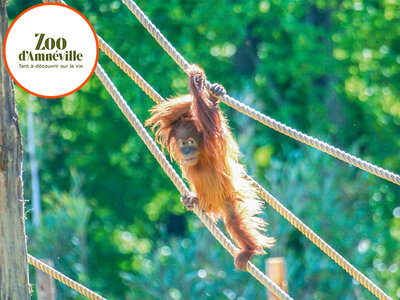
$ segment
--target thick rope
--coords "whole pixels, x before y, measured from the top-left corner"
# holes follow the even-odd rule
[[[120,55],[114,51],[112,47],[107,44],[98,34],[96,34],[99,44],[100,49],[119,67],[132,79],[136,82],[136,83],[150,98],[155,99],[156,102],[161,102],[165,100],[142,78],[140,74],[135,71]],[[41,0],[45,3],[59,3],[67,5],[63,0]]]
[[[358,270],[335,250],[314,232],[282,204],[259,184],[259,183],[249,176],[248,177],[256,187],[260,193],[261,197],[280,214],[317,246],[327,255],[332,259],[378,298],[387,300],[391,299],[388,295],[368,278]]]
[[[302,222],[291,212],[276,199],[269,194],[258,182],[251,178],[251,179],[257,188],[261,196],[276,210],[286,219],[308,238],[325,253],[346,271],[380,299],[390,299],[379,287],[374,284],[364,275],[338,253],[321,238]],[[113,49],[105,48],[105,52],[114,62],[118,61],[118,65],[123,71],[129,75],[131,79],[141,87],[143,91],[153,99],[153,100],[158,103],[166,100],[161,97],[152,97],[151,94],[159,95],[138,73],[121,58]]]
[[[302,222],[291,212],[276,199],[265,190],[260,184],[250,177],[257,188],[260,194],[268,203],[318,247],[326,254],[337,263],[346,271],[380,299],[390,299],[380,288],[373,283],[364,275],[359,271],[315,233],[306,225]],[[136,77],[137,71],[131,72],[128,71],[134,69],[122,60],[118,64],[122,70],[130,76],[132,80],[140,86],[147,95],[152,94],[146,89],[153,89],[140,75]],[[107,55],[114,61],[118,60],[119,55],[115,51],[111,49],[112,51],[107,50]],[[149,96],[158,103],[166,100],[162,98],[153,97]],[[156,91],[155,94],[159,95]]]
[[[94,292],[58,271],[29,254],[28,255],[28,262],[35,267],[49,275],[54,278],[83,295],[91,299],[100,300],[105,300],[107,299]]]
[[[137,5],[134,1],[128,0],[121,0],[131,11],[145,28],[153,37],[160,45],[181,68],[185,71],[190,65],[185,59],[172,45],[157,28]]]
[[[301,232],[311,241],[333,260],[337,263],[346,271],[380,299],[390,299],[383,291],[366,277],[321,238],[302,222],[291,212],[276,199],[269,194],[260,184],[250,177],[257,188],[260,194],[268,203]],[[118,63],[117,65],[136,83],[140,86],[145,93],[157,103],[165,101],[133,68],[129,65],[111,48],[103,41],[106,47],[102,48],[102,43],[100,43],[100,48],[109,56],[111,60]],[[154,97],[150,95],[159,95]]]
[[[240,102],[226,94],[225,94],[218,98],[229,106],[241,112],[267,126],[296,140],[306,144],[352,165],[370,173],[399,185],[400,185],[400,176],[394,173],[374,165],[341,150],[317,139],[313,137],[309,136],[265,115],[254,109]],[[137,5],[133,0],[121,0],[136,17],[145,28],[169,55],[184,71],[188,68],[189,64],[162,34]],[[209,90],[211,88],[211,83],[207,81],[206,85]]]
[[[95,72],[98,77],[132,126],[139,135],[150,151],[178,189],[182,195],[187,195],[191,193],[182,180],[159,149],[140,121],[130,108],[98,62]],[[131,77],[146,94],[157,102],[166,101],[128,64],[98,35],[99,47],[122,69]],[[199,207],[196,203],[192,209],[213,235],[233,257],[239,252],[238,248],[234,245]],[[280,299],[288,300],[293,299],[274,282],[262,272],[252,263],[248,262],[247,267],[247,271],[251,274],[276,296]],[[43,0],[43,2],[53,2],[67,4],[62,0]]]
[[[165,157],[154,141],[148,133],[140,121],[130,108],[111,80],[102,68],[98,63],[95,73],[111,96],[121,111],[146,145],[150,151],[173,182],[182,195],[189,195],[190,191]],[[214,236],[233,257],[238,253],[238,249],[222,232],[212,221],[203,210],[201,210],[197,204],[194,204],[193,211],[200,219]],[[247,267],[247,271],[251,274],[280,299],[293,299],[288,295],[282,289],[263,273],[252,263],[248,262]]]
[[[316,234],[307,226],[303,223],[291,212],[276,199],[265,190],[262,187],[259,183],[252,179],[258,189],[261,196],[276,210],[286,219],[322,250],[326,254],[337,263],[346,271],[380,299],[391,299],[378,287],[373,283],[364,275],[360,272],[338,253]],[[157,103],[165,101],[141,76],[98,35],[99,45],[103,52],[133,80],[145,93]],[[211,232],[213,231],[207,226],[207,219],[210,220],[209,218],[203,220],[200,215],[196,213]],[[177,59],[176,61],[182,68],[182,59]],[[161,37],[165,39],[160,32],[156,30],[157,35],[161,35]],[[166,40],[169,45],[168,49],[174,49],[167,40]],[[261,282],[251,270],[248,271]],[[61,0],[55,0],[55,2],[66,3]],[[143,14],[147,20],[147,22],[152,22]],[[217,237],[213,234],[220,242],[220,243],[224,245]],[[242,104],[232,98],[235,101],[240,105]],[[234,255],[228,248],[227,251]],[[203,215],[204,211],[200,210]],[[179,53],[175,49],[175,53]],[[182,191],[177,187],[181,192],[182,195]]]
[[[164,101],[163,97],[156,92],[141,76],[141,75],[134,70],[121,56],[117,53],[97,34],[100,49],[119,67],[132,79],[134,79],[135,82],[150,98],[155,99],[156,102],[160,102]]]

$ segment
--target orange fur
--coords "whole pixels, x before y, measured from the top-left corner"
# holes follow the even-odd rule
[[[239,149],[227,124],[226,119],[219,108],[217,99],[205,89],[205,76],[203,71],[194,65],[188,72],[190,95],[182,96],[157,105],[151,109],[152,116],[146,121],[146,125],[151,125],[155,133],[157,141],[169,151],[174,161],[183,162],[174,137],[174,131],[177,126],[195,126],[201,141],[201,153],[197,164],[193,166],[181,165],[184,176],[189,180],[191,189],[197,194],[199,206],[209,214],[214,221],[222,218],[229,233],[241,251],[235,260],[235,265],[240,269],[245,269],[248,260],[255,254],[265,254],[264,248],[270,248],[275,240],[266,236],[262,233],[267,228],[264,220],[255,215],[261,213],[262,203],[257,196],[256,190],[246,176],[246,170],[239,162]]]

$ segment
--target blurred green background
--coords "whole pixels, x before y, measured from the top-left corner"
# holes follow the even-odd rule
[[[27,204],[28,250],[35,257],[53,259],[57,269],[111,299],[265,299],[265,289],[247,273],[235,271],[232,259],[191,212],[185,212],[179,201],[180,195],[123,116],[95,75],[80,91],[61,99],[36,99],[16,86],[16,96],[24,137],[24,146],[27,150],[27,110],[29,105],[34,113],[34,142],[37,148],[42,206],[41,226],[33,227],[31,203]],[[400,173],[400,3],[396,0],[373,1],[327,0],[216,1],[148,0],[137,3],[186,59],[203,67],[210,81],[223,84],[230,95],[280,121],[394,172]],[[242,159],[252,175],[341,254],[394,298],[400,298],[400,188],[290,139],[223,105],[243,154]],[[186,76],[120,1],[98,0],[71,0],[67,3],[84,14],[98,33],[164,97],[170,97],[187,92]],[[277,239],[276,246],[264,257],[255,257],[254,262],[263,270],[266,257],[281,256],[286,259],[290,295],[297,299],[375,299],[372,295],[271,208],[266,205],[264,217],[269,223],[269,234]],[[101,52],[99,60],[139,118],[144,121],[153,102]],[[13,0],[8,3],[10,22],[25,9],[41,1]],[[24,171],[25,199],[31,199],[31,159],[25,149]],[[84,299],[75,292],[57,283],[58,299]],[[31,268],[31,283],[35,283]]]

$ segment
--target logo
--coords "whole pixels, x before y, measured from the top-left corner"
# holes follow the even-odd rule
[[[87,19],[80,13],[74,9],[62,4],[48,3],[34,6],[20,14],[11,25],[6,35],[3,50],[6,67],[14,80],[20,87],[31,94],[45,98],[59,98],[75,92],[87,82],[93,73],[97,64],[98,56],[98,44],[97,37],[93,28]]]

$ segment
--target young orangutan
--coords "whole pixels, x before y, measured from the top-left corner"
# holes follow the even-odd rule
[[[190,95],[186,95],[158,104],[151,109],[152,115],[146,122],[146,126],[151,125],[157,140],[162,146],[166,146],[173,159],[180,163],[183,174],[189,181],[191,189],[195,192],[197,197],[185,195],[181,198],[189,209],[195,201],[215,221],[222,218],[229,234],[241,250],[235,259],[235,266],[241,270],[246,270],[247,263],[254,254],[265,254],[264,248],[271,248],[275,240],[262,234],[266,227],[265,221],[255,215],[261,213],[262,203],[257,196],[256,191],[247,177],[245,167],[238,162],[239,153],[238,146],[228,126],[227,121],[218,106],[218,100],[214,95],[221,95],[226,92],[222,86],[214,84],[211,90],[214,96],[208,92],[205,86],[206,78],[204,73],[198,66],[191,66],[188,71]]]

